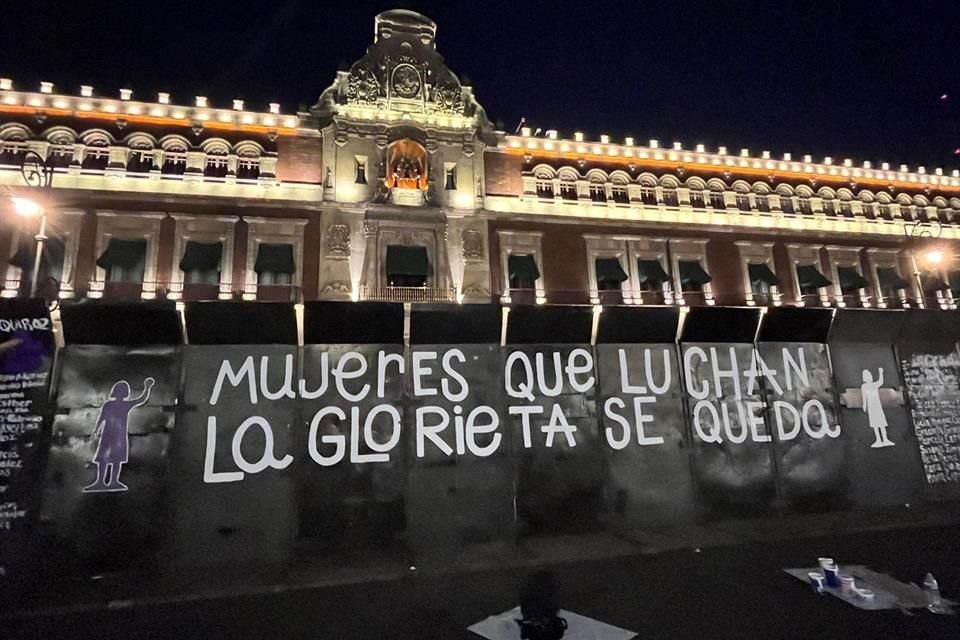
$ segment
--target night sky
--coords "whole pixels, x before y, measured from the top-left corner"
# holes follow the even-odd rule
[[[72,0],[7,1],[0,8],[0,76],[14,78],[17,88],[36,88],[40,80],[52,81],[62,92],[78,92],[80,84],[93,84],[98,93],[115,96],[119,87],[133,88],[136,98],[155,99],[156,91],[169,90],[177,102],[190,104],[194,95],[207,95],[215,107],[241,97],[254,109],[276,99],[287,112],[313,103],[341,67],[358,59],[372,40],[375,13],[397,6],[421,11],[438,22],[438,48],[454,71],[471,83],[491,118],[512,131],[523,115],[533,127],[556,128],[565,136],[582,129],[593,140],[602,133],[671,142],[761,150],[868,160],[960,169],[960,134],[960,2],[954,0],[905,2],[840,0],[705,2],[654,1],[614,2],[326,2],[322,0]]]

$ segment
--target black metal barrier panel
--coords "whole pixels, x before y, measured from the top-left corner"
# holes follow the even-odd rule
[[[234,565],[279,562],[289,559],[295,537],[295,484],[291,453],[298,442],[299,405],[296,401],[297,347],[280,345],[190,345],[184,347],[184,377],[182,401],[170,457],[171,526],[167,543],[175,566]]]
[[[54,557],[47,556],[48,563],[62,571],[71,566],[97,571],[110,571],[153,566],[162,539],[170,525],[164,514],[164,497],[172,479],[167,473],[167,457],[175,422],[174,410],[180,386],[180,348],[172,345],[132,347],[76,344],[67,346],[61,351],[55,399],[56,410],[45,483],[42,515],[45,534],[53,538]]]
[[[594,361],[590,340],[594,313],[590,307],[517,307],[511,310],[503,367],[510,441],[517,469],[516,504],[518,526],[520,535],[596,530],[602,527],[603,471],[597,412],[597,388]]]
[[[957,314],[928,310],[912,310],[907,313],[897,345],[897,349],[915,434],[919,448],[923,473],[923,492],[927,499],[960,499],[960,355],[956,346],[960,337],[960,319]]]
[[[675,308],[612,307],[604,309],[599,319],[596,352],[598,383],[598,409],[602,424],[601,446],[606,464],[605,489],[607,517],[611,526],[625,535],[646,526],[659,526],[693,521],[697,514],[697,502],[690,461],[690,438],[685,418],[685,405],[677,358],[676,338],[680,311]]]
[[[765,420],[763,378],[753,342],[757,332],[760,315],[759,309],[736,309],[703,307],[692,309],[686,320],[681,338],[681,369],[687,397],[687,418],[691,426],[698,487],[703,506],[710,515],[765,511],[771,507],[776,494],[775,478],[771,454],[771,435]]]
[[[413,551],[420,555],[456,553],[469,545],[513,538],[515,532],[514,509],[514,450],[506,429],[507,403],[503,393],[504,377],[500,342],[502,313],[497,306],[468,305],[450,309],[415,308],[411,316],[411,342],[405,386],[407,419],[406,426],[408,540]]]
[[[837,312],[831,329],[829,342],[845,452],[845,461],[849,482],[848,500],[853,508],[913,503],[920,497],[922,476],[917,442],[905,402],[903,383],[893,345],[901,331],[904,313],[897,311],[842,309]]]
[[[768,311],[763,318],[757,342],[758,366],[765,397],[767,425],[773,437],[774,464],[781,503],[787,507],[804,511],[824,511],[842,508],[848,492],[845,449],[840,439],[841,429],[838,422],[829,355],[826,342],[834,311],[826,309],[776,308]]]
[[[682,326],[674,308],[513,307],[507,316],[506,347],[500,347],[502,310],[499,306],[413,307],[409,348],[404,348],[403,306],[377,303],[309,303],[304,308],[303,348],[291,344],[293,307],[269,306],[286,327],[271,344],[194,344],[194,339],[221,342],[222,307],[209,306],[187,315],[191,345],[130,347],[71,344],[61,353],[56,390],[57,408],[41,509],[51,558],[66,572],[144,567],[159,562],[173,573],[196,566],[286,565],[301,552],[399,551],[434,557],[514,536],[608,530],[629,535],[642,529],[740,513],[869,507],[910,502],[920,497],[955,497],[957,443],[947,437],[942,403],[959,396],[955,333],[936,327],[937,344],[907,339],[929,323],[905,328],[902,313],[784,309],[761,314],[755,309],[692,309]],[[893,345],[897,338],[912,406],[923,417],[910,422]],[[920,393],[934,378],[942,389],[924,406]],[[266,339],[269,320],[250,323]],[[245,343],[248,334],[237,329],[230,339]],[[255,305],[244,317],[258,318]]]
[[[0,306],[0,600],[21,589],[35,571],[40,550],[35,533],[40,508],[45,444],[50,415],[49,384],[54,352],[54,341],[50,317],[43,300],[4,300]]]

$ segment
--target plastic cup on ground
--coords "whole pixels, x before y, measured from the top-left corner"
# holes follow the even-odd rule
[[[819,572],[809,572],[808,577],[811,585],[817,593],[822,593],[824,588],[824,575]]]
[[[853,595],[854,591],[855,583],[853,576],[846,574],[839,574],[838,578],[841,588],[841,592],[845,595]]]
[[[823,568],[823,572],[825,577],[826,586],[835,588],[840,586],[838,575],[838,568],[835,563],[831,563]]]

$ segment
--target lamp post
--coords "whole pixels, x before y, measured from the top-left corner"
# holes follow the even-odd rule
[[[928,241],[934,241],[940,237],[942,232],[942,226],[939,221],[923,222],[905,223],[904,228],[908,248],[915,249],[923,248]],[[928,268],[939,268],[946,256],[941,249],[931,249],[924,252],[921,256]],[[923,277],[915,255],[912,261],[914,266],[914,278],[917,288],[921,305],[925,305],[926,292],[924,290]]]
[[[34,238],[36,242],[36,249],[29,293],[30,298],[36,295],[38,273],[40,269],[46,236],[46,210],[42,203],[27,197],[12,197],[11,201],[17,214],[27,218],[33,218],[39,216],[39,229]],[[45,159],[33,150],[28,150],[21,161],[21,174],[27,186],[38,190],[43,193],[51,189],[55,166],[49,160]]]

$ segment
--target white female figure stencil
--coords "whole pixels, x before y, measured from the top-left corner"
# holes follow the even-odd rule
[[[123,465],[128,462],[129,447],[128,422],[130,411],[146,403],[155,382],[151,376],[145,379],[143,392],[137,397],[132,397],[130,385],[124,380],[116,382],[111,389],[109,399],[102,405],[91,438],[98,438],[97,448],[92,461],[97,465],[97,478],[92,484],[84,488],[83,492],[110,492],[125,491],[129,488],[119,480]]]
[[[862,409],[867,415],[869,426],[875,430],[876,438],[870,448],[879,448],[896,446],[887,436],[887,429],[888,425],[882,405],[879,392],[883,384],[883,370],[882,366],[879,370],[878,380],[874,382],[870,371],[865,369],[862,373],[863,382],[860,388],[861,392],[861,403]]]

